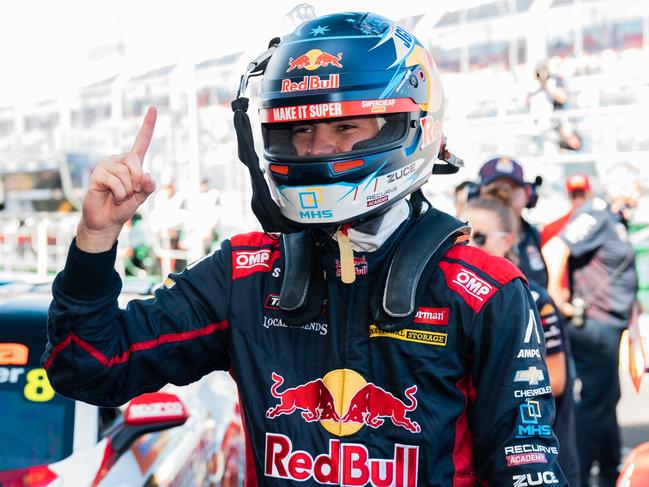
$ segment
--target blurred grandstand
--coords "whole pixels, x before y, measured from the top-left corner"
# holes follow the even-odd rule
[[[641,167],[648,175],[649,134],[644,125],[649,115],[649,2],[634,0],[501,0],[469,2],[466,9],[429,12],[427,7],[408,6],[409,16],[401,21],[428,43],[445,80],[447,103],[445,131],[453,151],[464,158],[467,166],[458,176],[434,178],[425,189],[438,207],[452,212],[452,187],[461,180],[474,177],[481,162],[496,154],[507,154],[520,160],[530,181],[538,174],[544,177],[540,203],[530,218],[542,224],[564,213],[568,206],[563,193],[564,176],[577,171],[589,174],[596,192],[600,187],[598,177],[610,165],[624,161]],[[239,51],[200,61],[179,60],[141,73],[128,63],[123,41],[89,50],[86,81],[67,98],[36,101],[30,106],[0,106],[0,174],[4,183],[5,210],[0,213],[0,268],[15,270],[30,268],[44,274],[60,268],[78,217],[74,214],[84,182],[96,160],[93,155],[125,151],[133,138],[147,106],[155,105],[160,113],[147,164],[160,186],[173,182],[189,202],[197,194],[201,178],[218,194],[217,204],[224,209],[214,216],[219,235],[227,236],[242,229],[259,228],[249,209],[250,191],[246,173],[236,157],[236,145],[229,104],[245,65],[264,45],[251,45],[248,52]],[[534,66],[546,59],[553,72],[565,79],[568,98],[565,108],[543,117],[530,109],[529,96],[536,88]],[[204,247],[169,248],[168,231],[180,230],[191,234],[191,229],[167,228],[153,232],[152,250],[163,260],[162,273],[173,267],[173,259],[192,259],[204,251]],[[579,151],[560,149],[553,125],[558,119],[571,123],[583,141]],[[38,188],[26,183],[16,186],[16,172],[40,173],[59,170],[59,187]],[[59,199],[53,204],[26,205],[40,189],[39,198]],[[649,222],[646,198],[637,216],[642,222]],[[154,201],[151,197],[142,220],[149,223]]]

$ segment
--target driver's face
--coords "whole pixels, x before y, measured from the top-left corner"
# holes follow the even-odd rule
[[[292,142],[298,156],[313,156],[347,152],[358,142],[374,137],[379,131],[378,123],[376,117],[359,117],[336,120],[328,122],[299,122],[294,125],[292,131]]]

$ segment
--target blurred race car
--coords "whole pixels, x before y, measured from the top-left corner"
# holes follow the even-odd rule
[[[617,487],[645,487],[649,485],[649,442],[639,445],[631,451],[624,464],[617,482]]]
[[[53,390],[39,361],[45,346],[47,308],[51,299],[48,285],[7,284],[0,289],[0,487],[89,486],[243,486],[244,456],[243,436],[234,383],[226,373],[213,373],[193,384],[183,387],[168,386],[160,392],[139,396],[121,408],[100,408],[63,397]],[[150,287],[140,285],[136,291],[141,298],[150,291]]]

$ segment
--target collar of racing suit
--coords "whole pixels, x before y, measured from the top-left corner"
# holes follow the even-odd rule
[[[411,210],[409,204],[406,199],[401,199],[393,205],[385,212],[355,227],[350,227],[348,231],[348,235],[352,248],[354,252],[373,252],[379,249],[381,246],[410,215]],[[335,233],[332,239],[336,240]]]

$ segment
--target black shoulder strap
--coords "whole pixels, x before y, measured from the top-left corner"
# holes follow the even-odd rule
[[[312,232],[308,229],[297,233],[283,234],[282,239],[284,262],[284,275],[279,300],[279,307],[283,312],[283,317],[288,324],[301,324],[311,319],[319,313],[324,299],[324,280],[319,251],[315,244]]]
[[[381,329],[388,330],[396,330],[408,321],[403,319],[414,315],[419,284],[426,281],[448,248],[455,243],[457,237],[470,234],[470,227],[451,216],[433,208],[426,202],[427,209],[416,220],[401,239],[385,272],[377,281],[377,286],[369,299],[372,318]],[[315,244],[311,230],[306,230],[298,233],[284,234],[282,238],[284,261],[284,273],[279,302],[279,306],[288,324],[299,324],[309,320],[318,314],[324,298],[324,280],[318,248]]]
[[[414,223],[402,238],[384,275],[378,282],[377,287],[370,297],[371,320],[383,331],[396,331],[405,327],[414,317],[417,311],[416,305],[421,299],[426,289],[425,285],[436,268],[438,263],[449,248],[460,238],[470,234],[470,227],[451,216],[432,208],[429,203],[423,202],[427,209]]]
[[[445,250],[453,244],[458,236],[470,234],[470,227],[451,216],[430,206],[427,211],[415,222],[399,243],[391,262],[385,282],[385,286],[383,294],[382,308],[388,316],[395,318],[402,318],[413,314],[415,310],[415,298],[419,282],[425,267],[436,257],[441,258]]]

